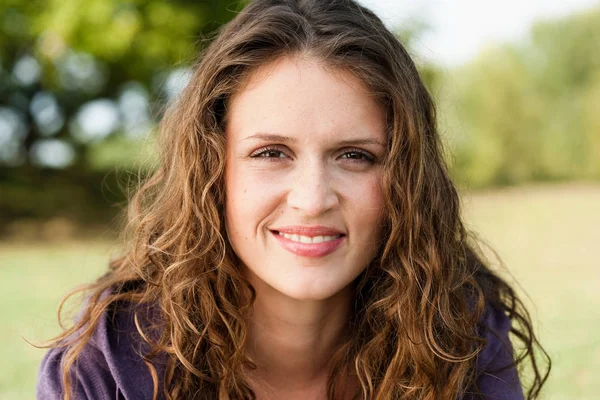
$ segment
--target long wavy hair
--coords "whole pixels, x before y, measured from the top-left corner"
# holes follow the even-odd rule
[[[136,328],[150,350],[142,356],[154,380],[154,398],[254,399],[255,395],[244,370],[255,367],[245,350],[248,328],[247,321],[256,293],[238,269],[239,261],[225,235],[224,210],[225,129],[228,100],[243,87],[246,77],[257,68],[282,57],[306,54],[331,67],[350,71],[370,88],[372,95],[387,109],[388,151],[384,162],[385,238],[379,253],[357,280],[356,302],[347,328],[353,332],[334,354],[328,387],[328,398],[335,399],[345,392],[344,376],[353,375],[359,383],[355,399],[452,399],[476,391],[476,356],[486,343],[481,334],[481,318],[486,304],[506,313],[512,322],[512,336],[519,341],[515,364],[533,369],[527,398],[536,398],[549,373],[549,359],[535,338],[529,314],[511,287],[490,269],[461,220],[459,196],[448,173],[437,128],[435,106],[405,48],[372,12],[351,0],[255,0],[224,27],[197,61],[191,80],[176,102],[167,110],[159,129],[160,164],[150,177],[141,182],[129,203],[124,255],[111,262],[107,273],[85,289],[86,301],[76,323],[50,342],[52,347],[66,347],[62,366],[65,397],[70,399],[70,371],[103,317],[124,304],[134,304]]]

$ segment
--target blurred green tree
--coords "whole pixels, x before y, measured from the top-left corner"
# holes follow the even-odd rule
[[[451,99],[446,97],[445,102],[454,102],[449,108],[450,132],[454,156],[454,174],[460,182],[472,187],[499,185],[512,185],[532,181],[600,178],[600,124],[598,118],[600,99],[600,6],[590,10],[555,20],[536,23],[527,38],[518,44],[505,44],[488,47],[471,62],[454,71],[456,92]]]
[[[0,4],[0,42],[2,70],[0,93],[4,123],[9,127],[9,135],[1,139],[11,143],[0,153],[0,163],[13,166],[33,164],[44,167],[66,167],[73,165],[80,168],[88,166],[87,151],[93,144],[121,131],[130,134],[135,123],[149,129],[148,120],[152,117],[145,108],[158,109],[156,101],[166,100],[185,79],[185,69],[193,60],[203,42],[200,38],[207,37],[221,24],[229,20],[243,3],[230,0],[183,1],[141,0],[9,0]],[[53,160],[42,151],[47,143],[55,143],[54,149],[63,148],[64,160]],[[136,111],[138,121],[128,121]]]
[[[190,65],[205,42],[218,27],[229,20],[244,5],[243,1],[223,0],[6,0],[0,3],[0,194],[0,230],[7,221],[23,217],[44,218],[63,214],[78,219],[95,218],[98,204],[123,199],[116,189],[101,194],[102,181],[106,176],[106,171],[116,166],[133,168],[140,145],[150,147],[152,142],[145,140],[164,106],[185,83]]]

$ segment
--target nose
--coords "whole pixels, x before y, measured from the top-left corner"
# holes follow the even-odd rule
[[[314,160],[316,161],[308,161],[298,166],[296,172],[293,176],[287,198],[287,202],[290,207],[301,211],[308,216],[318,216],[336,207],[339,203],[338,193],[333,186],[333,182],[323,162]]]

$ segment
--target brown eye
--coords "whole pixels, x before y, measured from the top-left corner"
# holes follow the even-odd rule
[[[259,154],[259,157],[278,158],[282,158],[286,156],[283,153],[283,152],[275,150],[267,150],[269,151],[265,151]]]
[[[347,151],[340,156],[340,157],[344,159],[348,159],[353,161],[364,162],[369,162],[371,163],[375,161],[374,157],[370,154],[366,152],[357,150],[350,150],[352,151]]]
[[[262,148],[264,149],[260,149],[254,153],[249,157],[254,158],[259,158],[272,159],[285,158],[287,157],[284,152],[278,149],[274,148]]]

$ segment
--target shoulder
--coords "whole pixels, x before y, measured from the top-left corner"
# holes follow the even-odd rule
[[[72,387],[73,398],[77,400],[82,399],[113,398],[118,399],[152,398],[153,390],[153,383],[151,375],[141,355],[148,351],[135,326],[134,315],[132,308],[124,308],[118,312],[114,313],[105,312],[100,321],[91,339],[86,345],[71,368],[69,375]],[[62,382],[62,364],[67,348],[51,348],[43,359],[38,374],[37,399],[57,399],[62,398],[63,391]]]
[[[476,363],[477,375],[477,384],[486,399],[499,400],[520,400],[524,398],[517,370],[514,364],[513,349],[509,337],[511,326],[511,321],[504,311],[487,304],[480,325],[480,334],[486,341],[485,348],[478,354]]]

